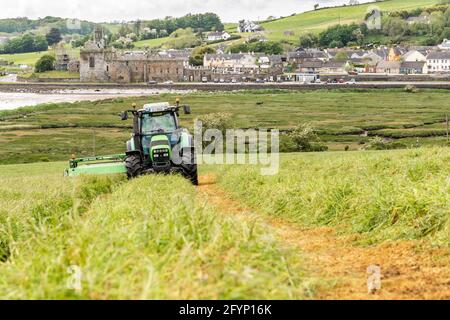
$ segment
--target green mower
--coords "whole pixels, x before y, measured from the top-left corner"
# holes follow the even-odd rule
[[[197,164],[193,138],[185,128],[180,128],[178,119],[180,107],[178,99],[176,105],[172,106],[168,103],[157,103],[147,104],[140,110],[133,109],[124,111],[119,114],[123,121],[128,120],[129,114],[133,114],[133,131],[132,138],[126,142],[126,153],[113,155],[82,158],[72,158],[69,162],[69,168],[65,170],[65,176],[75,176],[83,174],[127,174],[128,178],[133,178],[144,174],[157,173],[179,173],[190,180],[194,185],[198,185]],[[184,104],[182,107],[185,114],[190,114],[190,107]]]

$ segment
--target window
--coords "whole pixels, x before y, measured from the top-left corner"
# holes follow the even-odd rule
[[[147,135],[156,133],[161,130],[168,132],[173,132],[176,128],[175,119],[173,115],[169,113],[165,113],[160,116],[153,116],[155,115],[150,116],[149,114],[144,114],[142,121],[142,133]]]
[[[89,57],[89,66],[90,68],[94,68],[95,66],[95,58],[93,57]]]

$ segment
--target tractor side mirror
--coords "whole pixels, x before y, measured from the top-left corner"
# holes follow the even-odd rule
[[[127,120],[128,118],[128,112],[126,111],[124,111],[119,114],[119,115],[121,118],[121,120]]]
[[[183,105],[183,108],[184,114],[191,114],[190,106],[186,105]]]

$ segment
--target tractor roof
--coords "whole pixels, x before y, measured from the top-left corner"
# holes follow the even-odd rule
[[[173,111],[170,109],[172,109],[176,108],[172,106],[167,102],[161,102],[159,103],[155,103],[145,104],[143,108],[144,111],[149,112],[154,112]]]

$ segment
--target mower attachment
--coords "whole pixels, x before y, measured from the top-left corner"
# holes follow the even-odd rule
[[[69,168],[64,171],[64,176],[76,176],[84,174],[122,174],[126,173],[126,169],[124,161],[126,154],[115,154],[117,155],[99,156],[95,157],[77,158],[71,159],[69,162]]]

